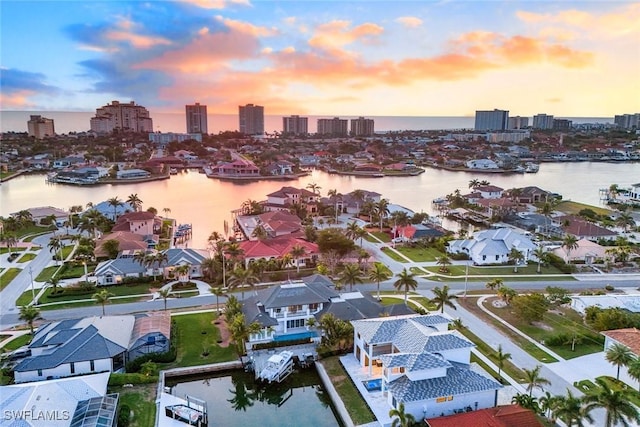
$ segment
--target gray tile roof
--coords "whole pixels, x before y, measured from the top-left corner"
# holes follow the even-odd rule
[[[167,256],[167,265],[175,265],[184,264],[197,265],[201,265],[204,260],[208,257],[206,251],[187,248],[173,248],[163,251]]]
[[[404,367],[408,372],[429,369],[433,369],[453,366],[451,363],[439,356],[429,353],[423,353],[419,354],[415,353],[396,353],[379,356],[385,367],[393,368],[394,367]]]
[[[358,321],[353,321],[354,328],[358,330],[363,338],[368,343],[384,343],[393,342],[400,334],[401,328],[403,334],[409,334],[415,339],[421,335],[424,336],[436,332],[434,325],[450,323],[445,317],[438,315],[412,315],[393,318],[381,318]]]
[[[293,305],[304,305],[314,303],[321,303],[328,302],[331,297],[338,296],[337,292],[333,291],[324,284],[316,282],[308,283],[297,282],[289,284],[279,285],[262,291],[258,293],[260,300],[264,305],[266,309],[282,307]]]
[[[96,267],[94,274],[96,276],[100,276],[108,274],[129,274],[144,273],[147,269],[133,258],[116,258],[118,259],[109,260],[102,262]]]
[[[417,401],[446,396],[466,394],[501,389],[502,385],[467,368],[456,367],[454,366],[447,369],[447,376],[415,381],[409,380],[405,375],[388,384],[389,390],[398,401],[403,402]]]

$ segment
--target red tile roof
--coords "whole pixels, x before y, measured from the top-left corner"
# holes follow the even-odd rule
[[[277,238],[262,240],[240,242],[239,246],[243,249],[245,258],[279,258],[291,252],[292,246],[299,245],[306,249],[305,250],[307,256],[319,253],[318,245],[299,238],[295,238],[287,236],[277,237]]]
[[[568,220],[569,224],[566,226],[562,226],[565,233],[580,237],[587,237],[610,236],[617,235],[617,233],[611,230],[599,226],[593,223],[584,220],[576,216],[571,216],[569,215],[556,218],[557,222],[563,223]]]
[[[620,343],[627,347],[633,352],[637,355],[640,355],[640,330],[633,328],[625,328],[623,329],[611,330],[600,332],[604,335]]]
[[[537,418],[533,412],[516,405],[506,405],[487,409],[479,410],[443,417],[436,418],[428,420],[428,425],[432,427],[536,427],[543,427],[543,425]]]

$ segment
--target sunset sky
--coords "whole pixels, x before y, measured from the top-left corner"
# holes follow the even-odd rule
[[[184,111],[184,104],[199,102],[208,105],[209,113],[237,113],[237,105],[249,103],[264,105],[266,114],[302,114],[428,116],[470,116],[478,109],[507,108],[512,116],[545,113],[568,117],[611,117],[615,114],[640,112],[640,3],[608,1],[349,1],[271,1],[231,0],[139,1],[0,1],[1,72],[0,109],[91,111],[113,100],[133,101],[151,110],[163,112]]]

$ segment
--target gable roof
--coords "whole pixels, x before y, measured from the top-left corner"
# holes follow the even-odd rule
[[[289,236],[282,236],[271,239],[248,241],[243,241],[239,243],[240,248],[244,251],[245,258],[279,258],[291,252],[292,248],[297,245],[302,246],[305,250],[306,255],[316,254],[319,252],[318,245],[307,241],[303,239]]]
[[[568,225],[562,227],[567,234],[571,234],[578,237],[598,237],[615,236],[619,234],[616,232],[587,221],[581,218],[574,216],[569,215],[560,217],[555,219],[562,224],[568,220]]]
[[[441,324],[447,324],[451,321],[438,314],[420,315],[415,314],[413,315],[402,316],[391,318],[382,318],[368,319],[352,321],[353,326],[360,334],[366,343],[370,344],[387,343],[393,343],[401,351],[414,351],[412,350],[405,350],[404,346],[413,347],[410,341],[417,339],[424,345],[426,342],[425,338],[436,331],[434,325]]]
[[[449,416],[436,418],[428,420],[428,425],[432,427],[458,427],[462,426],[469,427],[542,427],[543,425],[537,418],[533,412],[516,405],[504,405],[491,408],[483,409]]]
[[[381,359],[385,367],[391,368],[396,367],[404,367],[408,372],[428,369],[443,368],[447,368],[453,366],[452,364],[443,358],[431,353],[393,353],[380,356]]]
[[[601,333],[606,336],[614,340],[627,347],[634,353],[640,357],[640,330],[633,328],[625,328],[622,329],[603,331]]]
[[[94,276],[101,276],[109,274],[117,274],[124,275],[142,273],[146,271],[146,268],[139,262],[133,258],[115,258],[117,259],[107,260],[99,263],[94,272]]]
[[[173,248],[163,251],[167,256],[167,265],[173,266],[174,265],[184,264],[197,265],[201,265],[203,261],[209,257],[208,251],[188,248]]]

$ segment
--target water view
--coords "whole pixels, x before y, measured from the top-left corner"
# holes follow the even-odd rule
[[[170,179],[145,183],[83,187],[59,184],[46,184],[44,175],[24,175],[4,183],[0,187],[0,215],[6,216],[13,212],[31,207],[48,205],[63,208],[78,204],[84,205],[88,202],[96,203],[115,196],[124,199],[136,192],[143,202],[143,208],[155,207],[161,215],[165,207],[171,209],[170,215],[182,223],[192,223],[195,236],[189,246],[202,248],[206,247],[206,240],[211,231],[222,231],[224,220],[231,220],[231,210],[238,208],[247,199],[264,200],[266,195],[286,185],[305,188],[309,183],[317,183],[323,196],[331,189],[346,193],[359,188],[378,192],[395,204],[399,204],[417,212],[437,213],[433,210],[432,200],[459,189],[463,194],[468,191],[469,181],[474,178],[487,179],[493,184],[506,189],[517,187],[534,186],[562,194],[565,200],[572,200],[596,206],[600,204],[598,190],[614,183],[624,187],[640,181],[640,165],[633,163],[542,163],[538,174],[486,174],[428,169],[420,176],[374,178],[334,175],[315,170],[311,175],[292,181],[259,181],[243,183],[236,183],[211,179],[193,170],[174,175]],[[455,229],[455,225],[444,223],[445,227]]]
[[[254,382],[253,374],[235,370],[231,375],[182,379],[174,379],[166,384],[172,387],[172,394],[181,397],[188,395],[207,401],[210,425],[233,426],[259,426],[264,427],[301,426],[334,427],[342,424],[333,412],[331,399],[320,383],[320,379],[313,368],[299,372],[295,372],[281,384],[259,385]],[[182,381],[177,384],[175,380]]]

